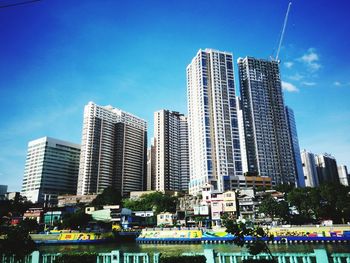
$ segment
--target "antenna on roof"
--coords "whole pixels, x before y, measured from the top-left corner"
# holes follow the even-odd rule
[[[288,17],[290,10],[290,8],[292,4],[292,2],[289,2],[287,10],[284,21],[282,30],[281,35],[280,37],[278,46],[276,56],[274,60],[278,61],[278,59],[281,47],[283,40],[284,35],[286,26],[287,25]]]

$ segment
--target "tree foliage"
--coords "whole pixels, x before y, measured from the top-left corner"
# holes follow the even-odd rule
[[[142,196],[138,199],[136,200],[128,199],[124,199],[123,202],[123,207],[128,208],[134,211],[154,211],[156,215],[157,214],[164,212],[176,212],[177,197],[167,195],[160,192],[156,192],[154,193],[146,194]]]
[[[289,208],[288,203],[282,200],[278,201],[269,195],[262,202],[259,207],[259,212],[269,216],[273,221],[276,217],[286,221],[290,220],[289,219]]]
[[[269,248],[267,244],[267,241],[273,240],[273,236],[268,234],[268,232],[258,225],[259,226],[248,226],[248,224],[242,222],[238,222],[233,219],[229,217],[222,217],[223,224],[226,228],[226,232],[231,233],[235,237],[234,241],[233,241],[235,245],[242,247],[246,247],[251,255],[256,255],[260,253],[264,252],[269,254],[272,260],[274,259]],[[246,242],[245,239],[247,237],[251,237],[251,242]]]
[[[288,193],[292,191],[294,188],[295,190],[295,185],[293,184],[281,184],[276,186],[275,185],[274,190],[275,190],[282,193]]]
[[[316,188],[312,188],[308,187],[304,188],[295,188],[287,195],[287,199],[291,206],[295,206],[299,214],[294,216],[292,223],[310,223],[328,219],[333,220],[334,223],[345,223],[350,221],[350,187],[338,184],[326,184]]]
[[[88,214],[84,214],[86,213],[82,210],[80,210],[75,213],[71,214],[66,214],[63,218],[62,226],[65,228],[74,229],[81,229],[87,226],[90,221],[92,220],[92,216]]]
[[[16,216],[22,216],[24,212],[28,210],[29,208],[33,206],[32,202],[28,201],[25,197],[21,196],[18,197],[13,200],[0,200],[0,219],[4,216],[11,216],[9,217]]]
[[[0,254],[11,255],[15,255],[17,261],[19,261],[36,249],[36,246],[34,242],[31,238],[26,228],[21,225],[14,226],[8,227],[3,231],[4,239],[0,240]]]
[[[120,205],[122,200],[122,198],[120,194],[115,188],[111,187],[106,187],[101,194],[97,195],[97,196],[91,203],[92,206],[112,205]]]

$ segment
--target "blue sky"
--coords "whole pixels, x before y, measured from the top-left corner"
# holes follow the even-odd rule
[[[28,141],[44,136],[80,143],[84,105],[90,100],[102,105],[109,104],[132,113],[147,120],[149,125],[149,135],[153,133],[153,112],[163,108],[187,113],[185,68],[200,48],[211,48],[233,52],[235,58],[249,56],[268,59],[276,48],[288,2],[284,0],[219,0],[213,1],[167,0],[94,1],[44,0],[36,3],[0,9],[0,157],[0,184],[8,184],[11,191],[20,190],[23,174]],[[286,104],[293,108],[295,113],[301,149],[305,148],[316,153],[332,153],[340,163],[350,165],[350,51],[350,21],[348,16],[349,4],[345,1],[317,0],[307,1],[297,0],[293,2],[280,56],[282,77]],[[1,0],[0,4],[18,2],[13,0]]]

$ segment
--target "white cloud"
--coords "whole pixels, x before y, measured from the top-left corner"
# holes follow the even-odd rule
[[[299,92],[299,90],[296,86],[291,83],[283,81],[282,82],[282,89],[288,92]]]
[[[289,79],[293,80],[298,81],[304,78],[304,76],[298,73],[295,74],[291,76],[288,76]]]
[[[293,62],[284,62],[284,66],[287,68],[291,68],[294,64]]]
[[[334,81],[333,84],[335,86],[339,87],[343,87],[350,86],[350,82],[348,83],[346,83],[338,81]]]
[[[319,56],[314,48],[309,48],[305,54],[301,57],[298,60],[302,62],[307,66],[310,71],[314,72],[320,69],[322,66],[319,62]]]
[[[309,82],[305,81],[301,83],[302,85],[307,86],[314,86],[317,84],[314,82]]]

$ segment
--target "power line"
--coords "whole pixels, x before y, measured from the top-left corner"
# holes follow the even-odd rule
[[[21,5],[28,4],[40,1],[42,0],[30,0],[28,1],[19,2],[17,3],[4,5],[0,6],[0,8],[4,8],[16,6]]]

